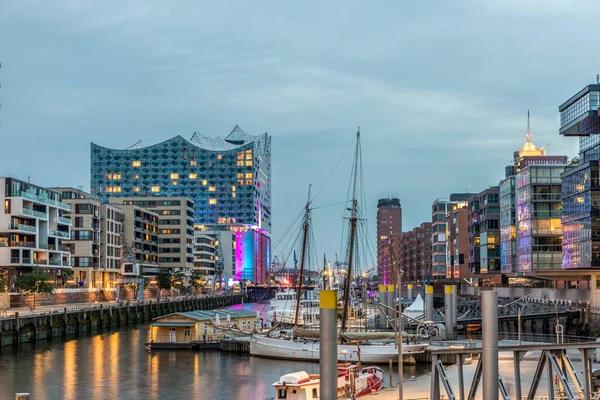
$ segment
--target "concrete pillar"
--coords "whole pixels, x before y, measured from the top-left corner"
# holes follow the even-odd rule
[[[434,290],[433,285],[426,285],[425,288],[425,320],[428,321],[433,321],[433,296]]]
[[[407,298],[412,301],[413,299],[413,284],[408,284],[407,287]]]
[[[337,290],[322,290],[320,293],[320,385],[319,391],[321,400],[337,400],[337,344],[338,340],[337,333]]]
[[[486,395],[486,400],[498,400],[499,396],[498,377],[498,293],[494,290],[482,291],[482,351],[483,391]]]
[[[445,303],[444,314],[444,318],[447,337],[449,339],[454,339],[453,320],[453,315],[452,292],[452,287],[454,286],[449,285],[445,285],[444,288],[445,297],[444,298]]]
[[[395,289],[395,285],[391,284],[387,284],[387,304],[389,308],[387,310],[387,314],[390,321],[394,321],[395,319]],[[392,327],[391,323],[390,322],[390,327]]]
[[[457,295],[459,287],[455,285],[451,285],[452,289],[452,301],[453,321],[453,331],[456,332],[457,328]]]

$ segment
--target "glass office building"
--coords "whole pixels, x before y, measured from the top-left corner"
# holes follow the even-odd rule
[[[208,137],[195,133],[188,141],[179,135],[156,145],[145,145],[142,141],[124,150],[107,148],[91,143],[91,192],[102,200],[112,197],[188,197],[194,201],[194,226],[201,229],[205,226],[240,224],[257,227],[269,233],[271,229],[271,137],[266,134],[256,136],[247,134],[237,126],[225,139]]]

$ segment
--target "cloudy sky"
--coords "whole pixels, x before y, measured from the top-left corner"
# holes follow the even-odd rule
[[[404,209],[404,231],[430,218],[431,202],[452,192],[479,191],[498,182],[515,149],[523,145],[527,111],[531,109],[534,144],[549,144],[548,153],[576,155],[576,140],[558,136],[558,106],[587,84],[593,83],[600,68],[596,27],[600,4],[595,0],[572,2],[552,0],[370,2],[346,1],[261,2],[251,1],[204,2],[192,1],[58,1],[5,1],[0,8],[0,103],[0,174],[18,177],[42,185],[89,186],[89,150],[91,140],[106,147],[125,148],[140,139],[153,144],[178,134],[189,138],[194,131],[223,138],[236,124],[252,135],[268,131],[273,137],[273,241],[302,209],[309,183],[319,187],[349,146],[359,124],[362,132],[365,195],[372,240],[377,197],[399,196]],[[314,231],[318,253],[339,254],[343,209],[339,206],[314,211]],[[344,201],[349,182],[350,156],[346,157],[313,203],[318,206]]]

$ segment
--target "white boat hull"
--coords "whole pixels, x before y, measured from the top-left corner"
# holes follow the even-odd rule
[[[268,337],[257,335],[252,335],[250,342],[250,355],[255,356],[269,358],[309,361],[319,361],[320,357],[319,350],[321,344],[317,341],[295,341]],[[391,344],[376,344],[350,345],[346,344],[338,345],[338,361],[343,362],[354,362],[358,361],[357,351],[360,346],[360,359],[363,364],[388,364],[390,359],[397,364],[397,349],[394,343]],[[403,355],[407,355],[423,353],[428,346],[427,344],[408,345],[404,344],[402,348]],[[345,349],[346,355],[342,354]]]

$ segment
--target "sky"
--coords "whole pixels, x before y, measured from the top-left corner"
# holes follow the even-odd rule
[[[477,192],[499,183],[513,154],[524,143],[528,108],[531,112],[533,142],[539,146],[548,144],[548,154],[577,155],[577,140],[558,135],[558,106],[586,85],[595,82],[600,65],[596,27],[600,3],[595,0],[572,2],[553,0],[471,0],[398,2],[344,1],[263,2],[251,1],[204,2],[192,1],[21,1],[0,5],[0,175],[17,177],[44,186],[90,187],[90,141],[110,148],[125,148],[140,140],[152,145],[179,134],[188,139],[194,131],[210,136],[224,137],[237,125],[250,134],[272,134],[272,206],[274,255],[287,251],[280,237],[305,204],[309,182],[315,191],[333,174],[313,201],[314,208],[345,201],[349,182],[352,150],[343,157],[360,125],[363,155],[365,212],[371,242],[375,242],[376,199],[395,195],[402,201],[404,231],[431,219],[430,203],[453,192]],[[317,252],[333,259],[341,250],[344,205],[319,208],[313,211],[314,244]]]

